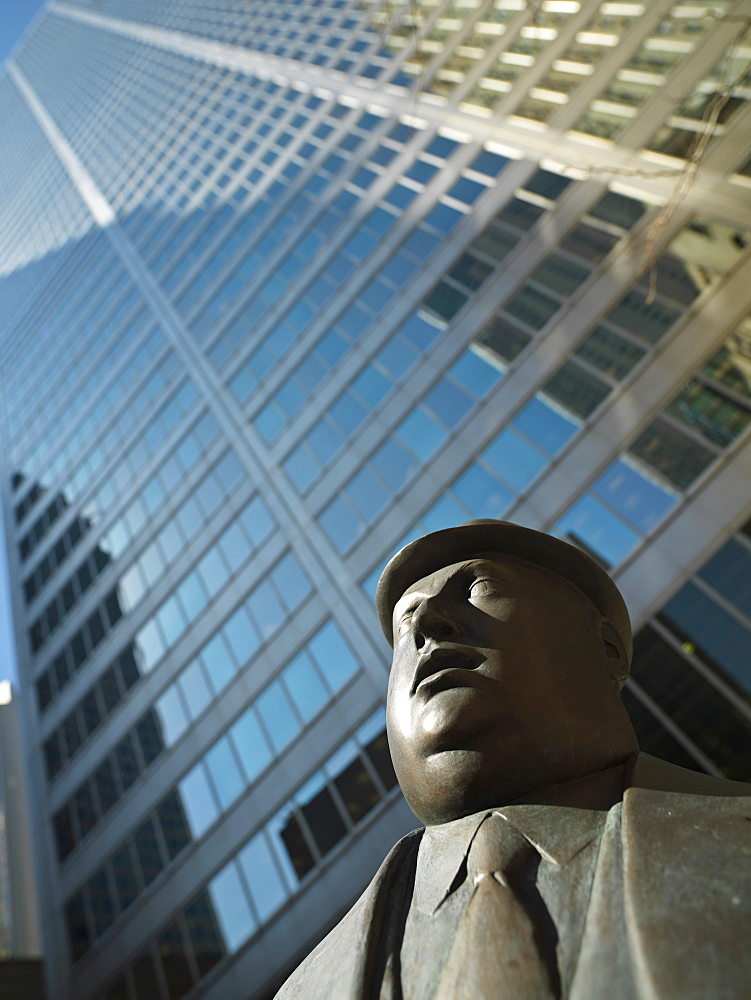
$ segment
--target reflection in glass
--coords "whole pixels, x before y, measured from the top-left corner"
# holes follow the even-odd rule
[[[286,617],[286,613],[281,603],[268,582],[262,582],[253,591],[247,601],[247,606],[258,627],[261,637],[266,638],[273,634]],[[248,658],[248,653],[242,649],[247,644],[243,638],[237,638],[231,629],[237,619],[237,614],[234,622],[228,626],[227,633],[228,639],[239,661],[244,663]]]
[[[739,542],[731,539],[698,571],[698,575],[726,598],[751,620],[751,551]]]
[[[179,686],[183,696],[183,700],[191,720],[195,720],[201,714],[212,698],[212,694],[200,663],[198,660],[194,660],[182,671],[179,681]]]
[[[199,838],[218,816],[219,812],[205,772],[202,764],[199,763],[180,781],[178,787],[186,812],[191,832],[194,838]]]
[[[165,744],[170,747],[182,734],[188,726],[189,722],[182,704],[179,692],[175,687],[171,687],[155,702],[155,708],[160,724]]]
[[[576,417],[587,418],[610,393],[612,388],[572,360],[565,363],[543,387],[542,393],[555,401]]]
[[[555,525],[555,533],[566,540],[578,545],[599,559],[607,568],[619,564],[640,541],[640,536],[591,495],[585,495],[568,509],[565,515]]]
[[[629,451],[647,464],[680,489],[686,489],[716,457],[714,452],[698,443],[695,439],[684,433],[663,417],[658,417],[631,445]],[[670,412],[670,405],[666,410]]]
[[[666,489],[631,462],[618,458],[594,484],[593,490],[631,523],[635,527],[645,533],[649,532],[677,502],[677,496]]]
[[[228,952],[235,952],[255,930],[257,922],[252,912],[235,865],[231,863],[209,882],[208,890]]]
[[[742,624],[694,583],[688,583],[666,604],[658,617],[681,639],[691,641],[700,657],[716,669],[720,675],[728,678],[747,698],[751,692],[751,663],[748,658],[749,632]]]
[[[241,774],[230,744],[226,738],[220,738],[206,754],[204,759],[220,804],[221,809],[226,809],[239,795],[243,790],[245,784]]]
[[[325,686],[307,652],[303,651],[288,664],[284,671],[285,688],[295,705],[304,722],[313,718],[327,703],[329,696]]]
[[[251,781],[256,778],[272,759],[273,755],[261,727],[252,711],[246,711],[230,729],[230,736],[237,751],[247,780]]]
[[[709,441],[722,447],[727,446],[745,429],[751,419],[751,409],[729,398],[725,393],[705,384],[697,377],[686,383],[668,407],[666,412],[700,433]]]
[[[515,497],[511,492],[503,488],[499,482],[490,475],[481,465],[474,463],[464,474],[457,479],[453,485],[453,493],[478,517],[496,518],[502,514]]]
[[[256,911],[262,923],[277,910],[287,897],[288,891],[277,869],[276,863],[267,843],[265,835],[262,830],[242,849],[238,856],[239,863],[245,875]]]
[[[200,655],[200,662],[204,665],[210,683],[213,689],[214,694],[218,694],[232,678],[236,672],[236,666],[222,634],[217,634],[206,644]]]
[[[645,354],[645,350],[603,324],[597,327],[577,350],[576,355],[616,380],[622,380]]]

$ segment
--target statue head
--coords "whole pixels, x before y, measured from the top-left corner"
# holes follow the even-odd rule
[[[577,548],[549,535],[503,521],[477,521],[432,533],[409,544],[392,558],[381,576],[376,601],[383,630],[394,649],[387,704],[388,736],[395,770],[406,799],[417,816],[427,824],[443,822],[486,808],[525,799],[560,783],[612,766],[637,751],[636,737],[620,697],[631,659],[631,629],[624,601],[606,571]]]

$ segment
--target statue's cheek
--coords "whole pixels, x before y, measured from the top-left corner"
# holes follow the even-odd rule
[[[408,690],[402,685],[393,685],[389,691],[387,710],[389,731],[397,738],[408,739],[411,732],[412,725],[410,699]]]

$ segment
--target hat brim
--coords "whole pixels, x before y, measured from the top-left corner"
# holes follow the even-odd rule
[[[479,554],[496,552],[531,562],[554,572],[578,588],[604,617],[610,620],[624,644],[630,661],[632,653],[632,637],[629,615],[624,601],[616,585],[602,567],[578,548],[551,535],[507,522],[487,520],[470,522],[428,534],[411,542],[394,555],[383,571],[379,581],[376,596],[376,605],[381,626],[388,641],[393,646],[392,617],[395,604],[412,584],[441,568]]]

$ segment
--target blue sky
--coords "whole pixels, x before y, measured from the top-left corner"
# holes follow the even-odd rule
[[[4,62],[9,52],[39,8],[43,5],[44,0],[0,0],[0,63]]]

